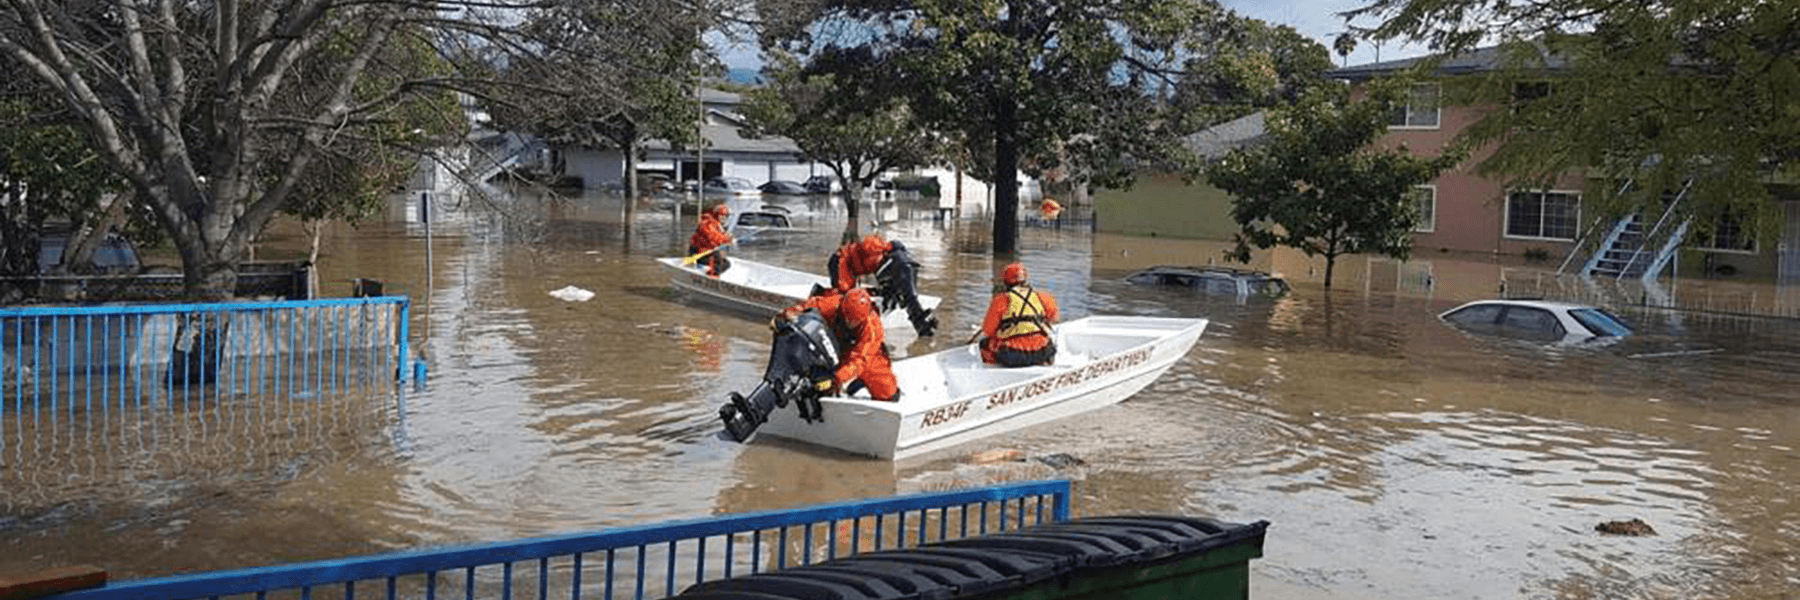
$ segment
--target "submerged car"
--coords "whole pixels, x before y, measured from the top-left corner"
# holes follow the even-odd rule
[[[1168,286],[1194,289],[1213,294],[1233,295],[1244,298],[1255,296],[1282,296],[1291,290],[1283,278],[1265,272],[1212,266],[1180,266],[1158,265],[1135,272],[1125,278],[1127,282],[1140,285]]]
[[[703,190],[706,194],[713,195],[746,196],[756,196],[761,195],[761,191],[748,180],[737,177],[720,177],[708,180],[705,184]]]
[[[736,217],[735,227],[740,228],[791,228],[790,219],[784,212],[763,210],[765,211],[750,211],[739,213]]]
[[[1615,340],[1632,334],[1632,329],[1623,320],[1604,309],[1588,305],[1532,299],[1498,299],[1469,302],[1440,314],[1442,320],[1462,330],[1474,333],[1548,342],[1580,342],[1598,340]]]
[[[109,275],[137,273],[142,265],[135,247],[130,241],[116,234],[109,234],[101,240],[90,257],[91,264],[80,268],[82,272]],[[52,231],[39,234],[38,264],[40,273],[48,273],[59,265],[72,235],[67,231]]]
[[[764,194],[781,195],[805,195],[813,193],[801,184],[796,182],[783,180],[772,180],[758,187]]]
[[[842,186],[836,177],[828,175],[816,175],[807,179],[803,184],[807,190],[813,193],[834,193],[842,190]]]

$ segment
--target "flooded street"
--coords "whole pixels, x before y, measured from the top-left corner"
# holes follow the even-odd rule
[[[374,278],[413,298],[412,341],[431,367],[428,386],[400,394],[320,398],[298,428],[228,406],[190,419],[146,419],[93,434],[74,427],[0,431],[0,572],[75,563],[101,564],[128,578],[544,534],[1025,479],[1070,478],[1076,482],[1076,514],[1183,513],[1272,522],[1265,557],[1252,562],[1252,595],[1263,600],[1326,598],[1800,598],[1800,508],[1791,500],[1800,465],[1800,322],[1657,312],[1624,312],[1645,334],[1611,346],[1548,346],[1465,335],[1435,318],[1480,287],[1435,285],[1425,294],[1372,274],[1325,289],[1284,257],[1267,258],[1296,281],[1293,295],[1250,302],[1119,282],[1130,269],[1160,262],[1203,263],[1219,254],[1215,243],[1095,235],[1085,228],[1021,228],[1021,258],[1069,319],[1096,314],[1205,317],[1213,321],[1192,351],[1142,394],[1094,413],[894,464],[768,443],[740,445],[723,438],[715,410],[728,393],[754,387],[768,351],[767,321],[677,296],[654,259],[683,251],[691,225],[647,204],[627,228],[618,200],[583,199],[550,207],[468,210],[438,222],[428,250],[421,225],[402,218],[338,230],[326,240],[319,267],[326,296],[345,295],[351,278]],[[980,322],[994,270],[984,220],[936,221],[928,211],[882,202],[872,216],[922,261],[921,292],[943,297],[941,334],[897,348],[912,356],[955,346]],[[735,255],[818,272],[844,230],[841,211],[794,199],[796,233],[758,235]],[[1086,465],[1055,469],[1037,461],[980,464],[970,455],[993,448],[1078,456]],[[1595,524],[1636,517],[1656,528],[1653,537],[1602,536]],[[1431,271],[1439,282],[1492,266],[1437,259]],[[564,302],[547,293],[570,284],[596,293],[590,302]]]

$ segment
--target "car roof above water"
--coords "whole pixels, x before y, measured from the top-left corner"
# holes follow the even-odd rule
[[[1571,310],[1594,309],[1605,310],[1600,307],[1590,305],[1559,301],[1552,301],[1533,298],[1503,299],[1487,299],[1468,302],[1449,309],[1445,313],[1453,312],[1469,306],[1492,304],[1497,305],[1509,305],[1539,308],[1550,310],[1561,310],[1566,311]]]
[[[1216,266],[1190,266],[1168,265],[1157,265],[1142,269],[1133,273],[1134,275],[1141,274],[1162,274],[1160,273],[1222,276],[1252,278],[1277,278],[1269,273],[1259,271]]]

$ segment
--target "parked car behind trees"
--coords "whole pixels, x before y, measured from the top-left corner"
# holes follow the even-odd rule
[[[761,185],[758,189],[767,194],[784,195],[805,195],[813,192],[801,184],[792,181],[780,180],[774,180]]]

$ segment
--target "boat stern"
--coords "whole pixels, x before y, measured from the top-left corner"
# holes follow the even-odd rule
[[[759,436],[774,436],[860,455],[881,458],[894,458],[903,415],[897,403],[854,398],[821,398],[823,420],[810,423],[802,420],[794,408],[777,409],[757,432]]]

